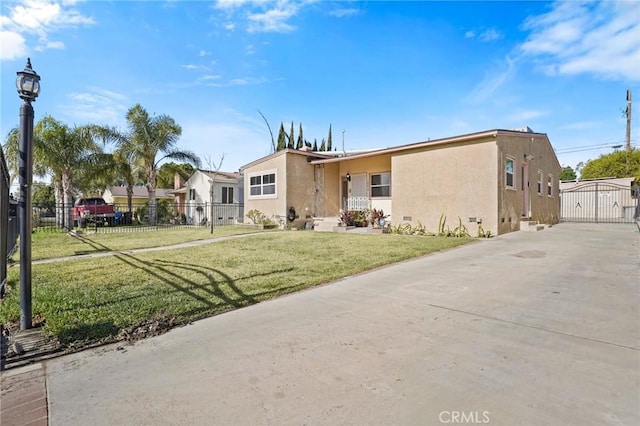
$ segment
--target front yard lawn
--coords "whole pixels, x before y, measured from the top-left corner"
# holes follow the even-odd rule
[[[81,259],[50,264],[37,264],[32,266],[33,316],[44,323],[43,330],[65,346],[80,347],[96,342],[141,337],[192,321],[249,305],[392,263],[468,243],[471,238],[419,237],[395,235],[366,235],[308,232],[277,232],[224,241],[190,248],[133,254],[121,254],[93,259]],[[0,322],[14,324],[19,318],[19,268],[9,268],[9,292],[0,306]]]
[[[124,250],[172,245],[184,242],[213,238],[231,235],[264,232],[263,230],[244,227],[230,226],[216,226],[211,234],[209,227],[175,228],[156,230],[132,232],[113,232],[81,234],[80,238],[65,232],[55,232],[39,231],[32,234],[32,259],[37,260],[87,254],[99,252]],[[19,261],[19,248],[13,255],[13,260]]]

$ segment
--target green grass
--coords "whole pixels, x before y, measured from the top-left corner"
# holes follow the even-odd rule
[[[337,233],[296,232],[274,232],[183,249],[150,252],[133,255],[121,254],[93,259],[81,259],[50,264],[32,265],[33,316],[44,319],[44,331],[59,340],[62,345],[80,347],[94,342],[117,339],[121,331],[155,319],[171,319],[171,325],[178,325],[304,289],[388,264],[460,245],[473,240],[467,238],[417,237],[394,235],[360,235]],[[17,322],[19,315],[18,268],[10,268],[8,281],[10,290],[0,306],[0,322]]]
[[[87,254],[108,251],[114,251],[164,246],[186,242],[239,234],[260,232],[264,230],[247,227],[225,226],[216,226],[211,234],[209,227],[185,228],[178,228],[120,233],[86,233],[79,238],[65,232],[53,232],[39,231],[32,234],[32,260],[37,260]],[[12,260],[19,261],[19,249],[13,255]]]

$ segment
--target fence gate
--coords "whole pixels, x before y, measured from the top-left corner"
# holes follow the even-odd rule
[[[638,191],[633,189],[629,186],[625,186],[612,183],[596,182],[578,183],[575,187],[560,190],[561,204],[560,221],[571,222],[614,223],[632,223],[639,217],[638,200]]]

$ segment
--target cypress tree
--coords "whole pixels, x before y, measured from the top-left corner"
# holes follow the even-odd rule
[[[324,138],[323,138],[321,143],[319,151],[326,151],[326,143]]]
[[[303,131],[301,123],[300,122],[299,129],[299,133],[297,141],[296,149],[302,149],[302,148],[304,145],[303,140],[304,142],[303,135]]]
[[[328,139],[327,144],[327,151],[331,151],[332,149],[332,125],[330,124]]]
[[[317,151],[318,151],[317,139],[315,138],[314,137],[314,141],[312,149],[314,152]]]
[[[294,129],[293,120],[291,123],[291,128],[288,143],[287,148],[295,149],[294,148]]]
[[[286,135],[283,125],[282,121],[279,130],[277,147],[276,151],[278,151],[282,150],[286,148],[286,143],[285,139]]]

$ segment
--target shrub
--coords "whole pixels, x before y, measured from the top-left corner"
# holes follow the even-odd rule
[[[247,212],[245,216],[250,220],[251,220],[253,224],[259,224],[264,217],[264,214],[260,211],[256,209],[253,209],[248,212]]]

